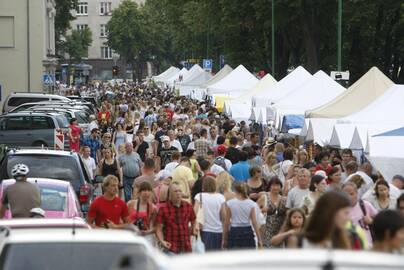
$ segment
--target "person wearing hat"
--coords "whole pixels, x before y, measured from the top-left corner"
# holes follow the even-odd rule
[[[217,147],[217,156],[214,160],[214,164],[215,164],[222,167],[222,168],[228,172],[229,172],[231,167],[232,167],[232,163],[229,159],[225,158],[225,157],[227,150],[226,146],[222,144]]]
[[[162,145],[160,149],[158,151],[157,155],[160,159],[160,169],[164,169],[166,165],[172,161],[172,156],[174,152],[178,152],[178,150],[176,147],[172,146],[171,145],[170,139],[168,136],[164,135],[165,136],[161,136]]]

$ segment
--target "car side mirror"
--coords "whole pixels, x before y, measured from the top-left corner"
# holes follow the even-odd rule
[[[105,177],[101,175],[97,175],[96,177],[95,175],[94,182],[95,183],[99,184],[103,183],[104,178]]]

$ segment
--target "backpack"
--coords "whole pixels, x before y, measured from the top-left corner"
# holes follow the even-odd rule
[[[215,164],[222,167],[226,172],[227,170],[225,159],[224,157],[219,156],[215,158],[214,163]]]

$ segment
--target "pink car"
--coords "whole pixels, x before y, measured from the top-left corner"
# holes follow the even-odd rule
[[[45,218],[66,218],[81,217],[83,216],[81,210],[80,205],[75,192],[70,182],[59,180],[43,178],[28,178],[28,182],[38,185],[41,195],[41,207],[45,212]],[[0,197],[2,200],[4,190],[9,186],[15,183],[15,179],[9,179],[7,180],[3,180],[0,187]],[[9,210],[7,210],[4,219],[11,219],[11,214]]]

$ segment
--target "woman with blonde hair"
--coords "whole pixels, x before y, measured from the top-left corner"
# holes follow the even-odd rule
[[[283,155],[284,150],[285,152],[285,148],[283,143],[276,143],[274,149],[274,153],[275,151],[276,157],[278,162],[282,162],[284,160]]]
[[[301,166],[302,167],[307,163],[310,161],[309,158],[309,156],[306,150],[302,149],[298,151],[297,158],[297,164]]]
[[[223,170],[216,178],[216,182],[217,192],[223,194],[226,200],[227,201],[234,198],[235,197],[235,193],[232,190],[232,185],[234,181],[234,179],[228,172],[224,171]]]
[[[269,180],[273,177],[277,175],[275,170],[274,167],[277,163],[276,154],[273,152],[269,152],[266,157],[265,160],[265,164],[263,164],[262,168],[262,172],[264,179]]]

